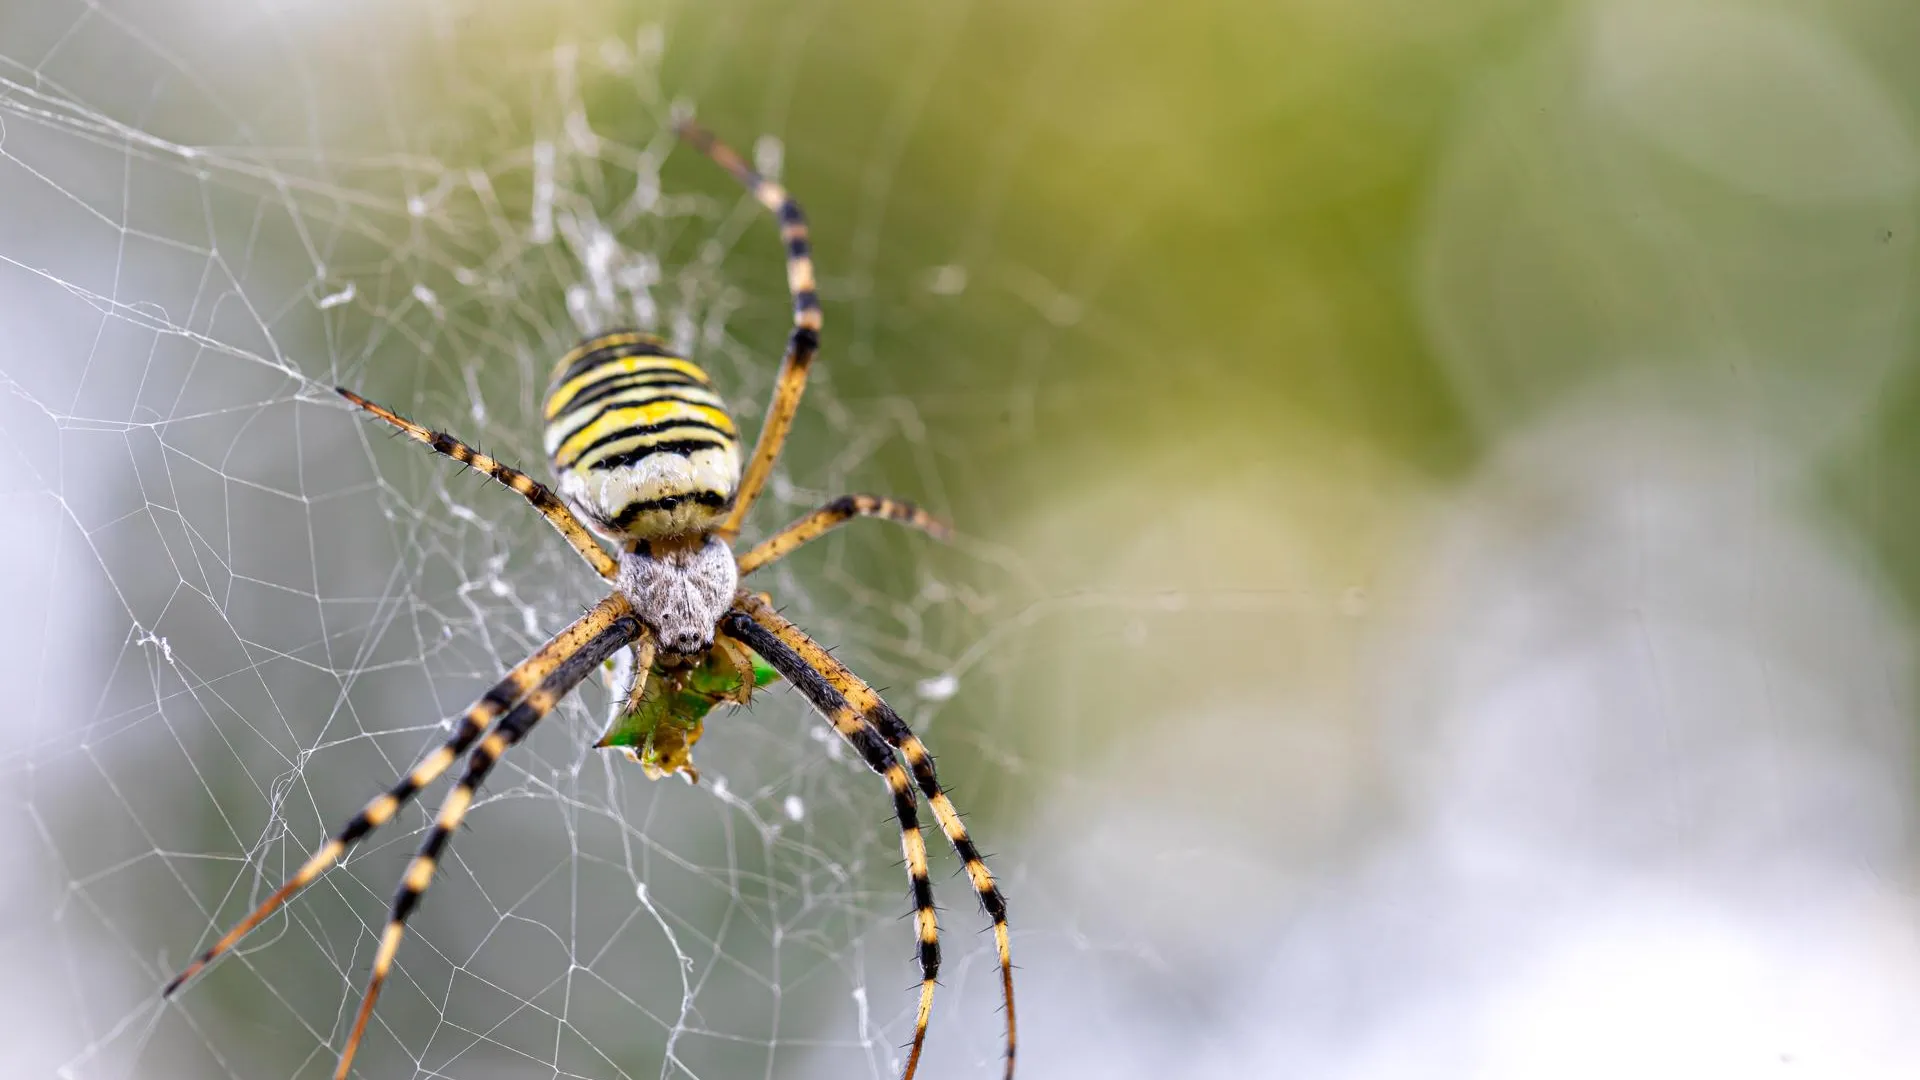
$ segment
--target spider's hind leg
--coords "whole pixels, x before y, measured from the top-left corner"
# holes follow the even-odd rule
[[[553,492],[524,473],[477,450],[449,434],[426,428],[345,388],[335,387],[336,392],[350,403],[392,425],[406,436],[427,446],[434,451],[474,468],[519,494],[543,516],[602,578],[613,579],[619,565]]]
[[[902,500],[870,495],[857,494],[840,497],[796,520],[737,558],[738,572],[743,576],[773,563],[841,525],[858,517],[871,517],[898,522],[922,530],[940,541],[950,541],[954,533],[950,524],[912,503]]]
[[[811,251],[809,226],[800,205],[779,185],[756,174],[735,151],[688,118],[675,125],[677,134],[733,175],[755,199],[770,210],[779,220],[793,310],[793,327],[759,436],[736,489],[733,507],[717,533],[730,540],[739,533],[748,512],[770,476],[797,412],[811,364],[818,351],[823,320]]]

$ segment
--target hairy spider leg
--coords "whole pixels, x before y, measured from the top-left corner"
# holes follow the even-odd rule
[[[878,732],[861,717],[818,671],[808,665],[783,640],[736,609],[723,618],[721,629],[761,655],[767,662],[795,685],[830,723],[838,734],[859,753],[868,767],[884,779],[892,795],[915,908],[921,987],[913,1037],[901,1080],[913,1080],[924,1046],[940,964],[939,934],[924,839],[920,831],[913,788],[907,774]]]
[[[745,615],[735,611],[722,620],[723,630],[753,649],[800,690],[830,722],[838,734],[861,755],[867,766],[885,780],[894,800],[915,911],[921,986],[914,1033],[900,1080],[913,1080],[923,1051],[940,964],[938,926],[924,840],[918,822],[916,798],[908,775],[876,729],[869,725],[824,678],[776,636]]]
[[[225,954],[259,924],[333,865],[351,846],[387,822],[425,786],[442,774],[460,754],[464,754],[492,723],[594,637],[631,610],[626,600],[616,593],[563,630],[514,669],[469,707],[445,742],[400,779],[387,791],[374,798],[272,895],[199,956],[164,988],[162,996],[171,996],[213,961]]]
[[[656,657],[656,648],[651,636],[647,636],[629,646],[633,677],[627,691],[623,714],[630,714],[640,709],[651,674],[651,670]]]
[[[553,492],[524,473],[474,449],[447,433],[431,430],[409,420],[344,388],[335,387],[336,392],[352,404],[391,424],[409,437],[426,445],[434,451],[470,466],[511,489],[527,500],[593,568],[602,578],[612,579],[617,571],[617,562],[594,539],[589,532]]]
[[[961,860],[984,911],[992,921],[1002,981],[1007,1030],[1005,1076],[1010,1080],[1014,1071],[1017,1036],[1006,903],[962,819],[938,781],[931,754],[900,717],[871,688],[792,622],[784,618],[761,596],[743,595],[721,625],[726,631],[754,648],[767,662],[787,678],[839,727],[842,713],[859,715],[862,730],[877,730],[885,742],[904,756],[951,846]]]
[[[737,558],[738,572],[743,576],[773,563],[855,517],[875,517],[898,522],[920,529],[942,541],[951,540],[953,528],[946,522],[908,501],[861,494],[843,496],[796,520]]]
[[[568,655],[501,720],[497,728],[480,741],[469,756],[467,771],[444,799],[433,825],[410,863],[392,903],[390,917],[381,937],[353,1030],[339,1060],[334,1080],[346,1079],[410,917],[432,881],[439,858],[474,801],[477,789],[507,749],[521,741],[545,715],[599,664],[642,633],[641,623],[622,601],[619,613],[607,621],[602,629]]]
[[[806,218],[799,204],[780,186],[756,174],[737,153],[690,119],[676,125],[677,134],[733,175],[753,197],[777,216],[785,249],[789,289],[792,297],[794,324],[757,442],[746,466],[728,516],[716,532],[729,541],[738,534],[747,515],[768,479],[793,423],[806,384],[809,368],[818,350],[823,318],[818,294]]]

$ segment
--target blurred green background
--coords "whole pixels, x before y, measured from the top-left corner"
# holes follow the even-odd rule
[[[854,526],[771,573],[765,585],[923,730],[1012,898],[1027,1076],[1747,1076],[1792,1060],[1818,1076],[1905,1076],[1920,1059],[1914,892],[1911,612],[1920,581],[1913,284],[1919,81],[1904,57],[1920,14],[1897,2],[1017,3],[390,4],[212,0],[54,3],[0,13],[0,297],[16,339],[0,366],[0,451],[13,517],[0,676],[27,694],[0,735],[13,966],[0,997],[29,1030],[8,1076],[330,1076],[417,812],[173,1004],[154,992],[492,680],[593,597],[587,574],[517,502],[369,429],[330,401],[336,381],[531,467],[539,461],[537,405],[551,360],[584,330],[637,319],[683,341],[757,423],[788,321],[774,225],[664,129],[675,102],[776,171],[811,213],[826,310],[825,353],[760,529],[848,489],[916,498],[960,524],[948,550],[882,526]],[[715,725],[699,756],[708,785],[654,784],[590,750],[605,695],[589,688],[497,782],[421,914],[361,1060],[361,1076],[890,1076],[911,1020],[909,923],[883,796],[786,693]],[[925,1076],[997,1076],[1000,1025],[989,941],[959,879],[942,882],[949,962]]]

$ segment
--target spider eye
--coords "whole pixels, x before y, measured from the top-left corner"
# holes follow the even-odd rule
[[[663,641],[662,646],[670,652],[682,655],[693,655],[705,652],[713,644],[710,636],[704,638],[690,630]]]

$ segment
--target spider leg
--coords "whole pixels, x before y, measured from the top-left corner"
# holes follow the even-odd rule
[[[648,636],[630,645],[633,677],[627,693],[623,714],[629,714],[639,710],[650,678],[656,650],[652,637]]]
[[[919,829],[914,793],[906,772],[879,733],[818,670],[808,664],[785,640],[737,609],[722,619],[722,629],[754,650],[793,683],[832,725],[838,734],[861,754],[869,768],[883,777],[892,793],[911,885],[918,933],[918,960],[922,978],[914,1034],[901,1080],[912,1080],[923,1050],[940,963],[938,929],[924,841]]]
[[[943,541],[952,539],[952,529],[949,524],[915,505],[906,501],[868,495],[847,495],[839,498],[800,518],[737,558],[738,572],[743,576],[773,563],[838,526],[856,517],[878,517],[916,527]]]
[[[336,392],[351,403],[389,423],[411,438],[426,445],[436,452],[468,465],[506,486],[526,499],[594,569],[602,578],[611,579],[617,571],[617,562],[600,545],[559,498],[549,489],[524,473],[470,447],[451,435],[426,428],[407,419],[344,388],[336,387]]]
[[[927,799],[949,843],[961,859],[984,911],[992,921],[1002,980],[1007,1029],[1005,1077],[1012,1079],[1017,1041],[1010,946],[1005,901],[958,812],[939,784],[931,755],[905,722],[865,683],[760,596],[742,594],[721,626],[754,649],[840,727],[842,713],[860,716],[862,731],[875,731],[907,760],[918,786]]]
[[[390,918],[383,932],[352,1033],[341,1054],[334,1080],[345,1080],[404,934],[405,924],[429,887],[440,856],[474,801],[476,791],[506,750],[521,741],[544,716],[601,662],[643,632],[638,621],[623,602],[613,609],[618,613],[603,622],[600,629],[574,648],[528,693],[470,753],[466,773],[444,799],[433,825],[408,867],[392,903]]]
[[[313,882],[351,846],[388,821],[426,785],[443,773],[459,755],[467,751],[491,724],[596,635],[631,609],[623,596],[615,593],[554,637],[470,706],[446,741],[382,794],[375,797],[271,896],[200,955],[164,988],[162,996],[171,996],[208,965],[218,959],[294,895]]]
[[[799,204],[781,186],[758,175],[732,149],[689,119],[676,124],[677,134],[733,175],[756,199],[778,216],[785,250],[794,325],[758,439],[744,471],[728,516],[716,532],[728,541],[738,534],[747,514],[767,480],[792,425],[819,342],[822,319],[806,218]]]

